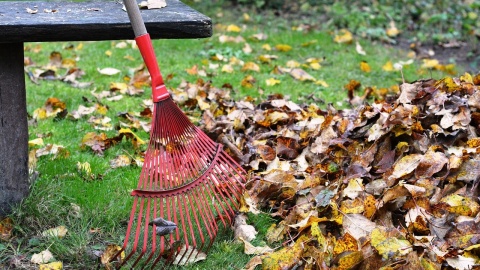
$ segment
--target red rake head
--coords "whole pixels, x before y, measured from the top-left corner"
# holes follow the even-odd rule
[[[131,267],[154,267],[159,265],[177,264],[182,265],[202,259],[212,244],[220,227],[226,227],[231,223],[234,212],[239,206],[239,202],[243,189],[245,171],[213,141],[197,127],[191,123],[187,117],[170,98],[155,104],[151,135],[137,189],[133,191],[134,201],[123,247],[128,253],[123,263]]]

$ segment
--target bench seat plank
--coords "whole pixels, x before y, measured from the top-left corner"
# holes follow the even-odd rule
[[[42,2],[30,1],[0,2],[0,42],[6,43],[21,42],[66,41],[87,41],[133,39],[134,35],[126,12],[122,9],[123,5],[119,2],[110,1],[74,2]],[[177,0],[167,0],[167,6],[160,9],[141,10],[141,13],[148,31],[152,39],[169,38],[204,38],[212,35],[212,24],[211,19]],[[26,9],[37,10],[34,14],[29,13]]]

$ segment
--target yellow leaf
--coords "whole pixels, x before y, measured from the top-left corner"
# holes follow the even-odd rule
[[[285,222],[283,221],[278,224],[278,225],[274,223],[268,229],[266,235],[267,243],[272,243],[279,242],[283,241],[284,237],[285,234],[287,230],[286,226],[284,224]]]
[[[106,54],[109,58],[112,54],[113,53],[109,50],[108,50],[106,51],[105,52],[105,56]]]
[[[249,14],[245,13],[244,12],[242,16],[244,21],[246,22],[250,21],[250,17]]]
[[[82,163],[81,162],[77,162],[77,169],[80,175],[85,176],[88,178],[90,178],[90,176],[92,176],[91,168],[90,163],[86,162]]]
[[[293,246],[283,248],[277,251],[267,255],[262,259],[262,263],[263,269],[276,270],[287,269],[291,269],[295,265],[302,260],[302,255],[304,251],[305,242],[309,242],[309,238],[303,234],[298,238]]]
[[[253,87],[253,85],[256,81],[254,77],[250,75],[248,75],[242,79],[241,84],[244,87],[249,88]]]
[[[278,56],[274,55],[260,55],[258,58],[260,62],[265,63],[270,63],[272,59],[273,60],[278,58]]]
[[[287,60],[286,66],[289,68],[293,68],[300,67],[301,64],[298,62],[294,60],[289,60],[288,62]]]
[[[351,32],[346,29],[342,29],[338,32],[340,33],[334,37],[334,42],[339,43],[346,43],[348,44],[352,42],[353,40],[353,36]]]
[[[120,246],[112,244],[109,244],[101,256],[100,260],[103,265],[109,265],[114,256],[122,249]],[[121,262],[125,257],[125,252],[123,251],[114,259]]]
[[[407,240],[403,240],[393,237],[387,238],[386,233],[379,228],[375,228],[371,233],[370,237],[372,245],[377,251],[385,260],[391,257],[400,255],[405,255],[411,252],[411,244]]]
[[[466,72],[465,73],[465,74],[461,76],[460,75],[460,79],[459,77],[460,81],[470,83],[474,84],[473,83],[473,79],[472,75]]]
[[[241,30],[241,28],[236,25],[232,24],[230,24],[229,26],[228,24],[226,31],[229,32],[240,32]]]
[[[273,86],[281,83],[281,81],[274,78],[270,78],[266,80],[266,85],[269,86]]]
[[[321,67],[321,65],[319,63],[315,62],[308,64],[311,66],[309,67],[315,70],[319,70]]]
[[[480,210],[480,205],[476,202],[468,197],[464,197],[456,194],[453,194],[448,196],[441,199],[441,202],[443,202],[449,205],[449,207],[448,211],[455,214],[473,217],[477,215]]]
[[[223,66],[222,67],[221,71],[227,73],[233,73],[234,70],[233,69],[232,65],[228,64],[227,64]]]
[[[242,71],[246,71],[250,70],[252,71],[259,72],[260,70],[260,68],[256,63],[252,62],[248,62],[244,64],[242,68]]]
[[[384,63],[386,64],[382,66],[382,69],[385,71],[389,72],[394,70],[393,65],[391,61],[387,61],[387,63]]]
[[[434,68],[439,65],[439,61],[436,59],[423,59],[423,63],[421,67],[422,68],[428,69],[430,68]]]
[[[312,222],[311,227],[311,232],[312,236],[316,237],[316,238],[318,242],[319,246],[325,247],[326,245],[326,240],[318,225],[318,222],[314,221],[316,222]]]
[[[46,264],[40,264],[38,270],[59,270],[63,269],[63,263],[58,261],[57,262],[53,262]]]
[[[266,50],[267,51],[271,51],[271,46],[268,44],[264,44],[263,46],[262,44],[262,49]]]
[[[324,87],[329,87],[328,83],[326,81],[322,80],[316,80],[315,83],[316,85],[320,85]]]
[[[118,91],[123,94],[126,93],[127,89],[128,89],[128,85],[125,83],[114,82],[110,83],[110,91]]]
[[[139,137],[132,131],[130,129],[126,129],[122,128],[119,130],[119,134],[123,134],[127,136],[127,137],[132,136],[134,146],[136,147],[140,145],[146,144],[146,142]]]
[[[307,47],[316,43],[317,43],[317,40],[312,40],[301,44],[302,47]]]
[[[373,195],[369,195],[365,198],[364,203],[364,216],[369,219],[374,215],[377,209],[376,208],[376,201],[374,196]]]
[[[371,68],[369,64],[365,61],[361,61],[360,65],[360,69],[364,72],[371,72]]]
[[[284,44],[277,44],[279,45],[275,45],[275,47],[278,51],[287,52],[291,50],[292,48],[291,46]]]
[[[340,238],[336,241],[333,251],[333,255],[336,256],[344,252],[351,251],[358,251],[358,243],[356,239],[351,235],[347,232]]]
[[[400,32],[397,28],[394,22],[395,21],[391,21],[390,23],[390,27],[386,30],[386,34],[390,37],[394,37],[397,36]]]
[[[40,146],[44,145],[43,139],[41,138],[35,138],[37,139],[30,140],[28,143],[29,146]]]
[[[341,257],[338,261],[338,267],[334,269],[339,270],[343,270],[354,269],[356,265],[357,265],[364,260],[362,252],[358,251],[357,251],[346,254],[345,256],[341,256]]]
[[[46,119],[47,117],[47,113],[45,109],[43,108],[39,108],[35,110],[34,110],[33,114],[33,118],[37,120],[39,120]]]
[[[54,237],[63,238],[67,234],[68,230],[65,226],[60,226],[46,230],[42,232],[42,236],[47,237]]]

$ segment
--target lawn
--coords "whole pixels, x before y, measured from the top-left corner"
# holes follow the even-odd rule
[[[136,163],[146,146],[125,138],[114,145],[98,151],[92,148],[86,134],[104,134],[109,138],[117,136],[121,127],[145,141],[150,137],[141,125],[148,126],[151,119],[140,115],[148,105],[150,91],[148,85],[140,78],[142,61],[139,52],[131,41],[91,42],[25,43],[26,69],[32,77],[27,77],[27,108],[29,115],[29,131],[32,179],[31,192],[11,216],[14,224],[13,233],[8,240],[0,242],[0,267],[37,268],[29,261],[32,255],[47,249],[51,251],[57,261],[62,261],[65,269],[94,269],[99,263],[99,255],[110,244],[122,244],[132,202],[130,191],[136,186],[141,168]],[[234,101],[246,100],[259,104],[273,94],[279,94],[299,104],[315,104],[324,109],[330,102],[337,108],[351,108],[350,101],[356,106],[365,101],[373,102],[397,94],[399,84],[404,80],[409,82],[426,77],[441,78],[445,76],[462,74],[463,68],[450,63],[417,59],[409,50],[405,51],[379,41],[360,37],[339,29],[326,29],[310,18],[305,20],[288,20],[269,14],[263,16],[247,12],[233,16],[215,9],[210,15],[214,20],[214,34],[211,38],[199,40],[155,40],[154,45],[162,72],[166,79],[167,86],[179,100],[193,87],[210,83],[212,87],[228,92]],[[240,269],[253,257],[243,253],[243,244],[235,243],[231,232],[227,231],[218,238],[205,261],[189,266],[184,269]],[[268,227],[277,221],[268,215],[269,209],[263,209],[267,213],[258,215],[249,214],[249,221],[260,232],[253,244],[263,244]],[[202,124],[200,104],[179,103],[195,124]],[[44,237],[42,232],[63,225],[68,231],[65,237]],[[71,68],[79,69],[75,85],[62,80]],[[348,99],[348,90],[353,79],[360,84]],[[118,156],[126,156],[130,163],[118,166]],[[80,115],[81,106],[96,109]],[[136,91],[128,92],[124,85],[131,85]],[[366,89],[371,89],[370,95],[362,99]],[[117,69],[111,75],[105,68]]]

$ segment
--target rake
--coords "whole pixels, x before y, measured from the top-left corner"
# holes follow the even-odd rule
[[[211,246],[220,228],[226,228],[230,225],[243,193],[246,173],[223,149],[221,145],[214,142],[200,129],[190,122],[188,118],[174,102],[166,88],[158,66],[151,40],[147,32],[137,4],[135,0],[123,0],[135,35],[135,39],[151,77],[152,95],[154,106],[150,138],[137,188],[131,194],[134,199],[122,250],[112,258],[118,258],[123,251],[126,255],[119,265],[134,268],[153,268],[175,264],[181,265],[203,259]]]

